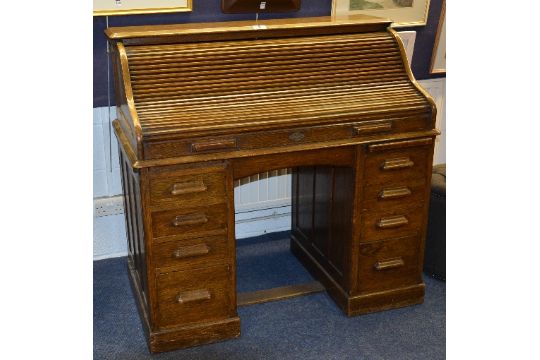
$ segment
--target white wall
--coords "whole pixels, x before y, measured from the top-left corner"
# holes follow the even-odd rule
[[[272,171],[236,181],[235,186],[236,229],[236,237],[241,238],[260,235],[271,232],[290,230],[291,175],[285,170]],[[110,122],[107,108],[94,108],[93,128],[94,132],[94,198],[112,197],[121,193],[121,184],[119,168],[117,143],[114,135],[109,139]],[[94,260],[118,256],[125,256],[127,252],[125,229],[123,214],[107,216],[94,216]],[[437,128],[443,133],[437,138],[435,146],[434,164],[446,163],[445,140],[445,78],[419,81],[422,86],[433,96],[438,109],[437,120]],[[110,118],[114,119],[116,114],[113,108]],[[111,148],[108,143],[112,143],[112,163],[110,155]]]
[[[441,131],[441,135],[437,137],[435,144],[434,160],[433,163],[438,164],[446,163],[446,143],[445,139],[446,133],[445,123],[446,113],[446,95],[446,78],[440,78],[436,79],[424,80],[419,81],[420,85],[426,89],[434,99],[437,107],[437,111],[436,128]]]

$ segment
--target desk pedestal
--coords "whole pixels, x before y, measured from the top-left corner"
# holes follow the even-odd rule
[[[152,353],[238,337],[240,333],[240,321],[237,314],[235,239],[234,232],[234,180],[262,171],[289,167],[293,169],[291,250],[328,292],[342,310],[350,316],[420,303],[424,295],[424,286],[421,275],[433,146],[433,137],[298,152],[257,156],[241,159],[132,169],[122,153],[121,157],[129,253],[128,260],[131,281]]]

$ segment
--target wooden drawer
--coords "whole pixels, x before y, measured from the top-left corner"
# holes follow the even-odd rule
[[[408,208],[422,206],[426,197],[426,193],[425,178],[411,180],[398,180],[389,184],[377,184],[364,187],[364,196],[362,209],[369,211],[376,211],[393,208]]]
[[[235,311],[233,292],[233,286],[230,268],[227,264],[184,271],[174,271],[157,275],[158,307],[159,314],[158,319],[160,328],[226,318],[234,315]]]
[[[154,245],[153,260],[156,267],[164,269],[170,267],[175,267],[190,266],[190,267],[207,265],[227,258],[227,240],[226,236],[209,236],[194,239],[175,241]]]
[[[376,118],[365,121],[347,123],[342,125],[299,127],[294,129],[252,132],[225,136],[201,137],[195,140],[190,139],[148,142],[145,146],[145,155],[149,159],[159,159],[187,155],[244,150],[267,148],[336,140],[375,136],[381,134],[390,134],[433,129],[431,115],[427,116],[410,116],[395,118]]]
[[[152,213],[152,228],[154,237],[159,237],[181,235],[185,237],[192,236],[203,235],[205,231],[209,231],[222,229],[226,229],[228,216],[227,211],[227,204],[221,204],[213,206],[190,208],[183,208],[179,209],[155,212]]]
[[[428,164],[432,150],[432,138],[369,145],[365,163],[364,170],[366,175],[365,180],[365,185],[394,183],[397,181],[425,179],[430,168]]]
[[[419,267],[418,250],[420,242],[418,237],[404,237],[395,239],[364,244],[360,244],[359,259],[358,286],[359,292],[364,292],[383,291],[416,284],[421,283],[421,272]]]
[[[150,178],[150,193],[152,206],[167,205],[171,205],[181,207],[189,207],[226,202],[226,180],[224,172],[215,172],[213,173],[200,173],[171,176],[162,175],[160,176],[154,176]]]
[[[362,214],[361,242],[369,242],[398,237],[413,235],[418,235],[423,224],[424,207],[417,207],[415,208],[396,209],[392,208],[378,211],[367,211]]]

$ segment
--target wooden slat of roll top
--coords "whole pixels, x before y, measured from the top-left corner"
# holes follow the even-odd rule
[[[282,74],[290,74],[294,75],[299,71],[311,72],[324,70],[331,71],[335,71],[335,63],[340,57],[335,57],[327,61],[320,61],[307,63],[304,61],[282,63],[272,62],[265,64],[247,65],[242,69],[235,64],[211,69],[198,67],[194,68],[174,70],[169,72],[149,73],[147,72],[138,76],[138,72],[133,72],[131,77],[138,88],[153,86],[187,80],[199,80],[209,75],[216,81],[221,78],[227,78],[239,74],[245,76],[247,72],[251,77],[262,76],[271,72],[277,75]],[[350,57],[351,60],[345,64],[349,66],[362,66],[368,72],[370,68],[389,69],[402,69],[402,64],[400,59],[391,59],[389,58],[366,61],[356,57]]]
[[[144,103],[152,102],[152,100],[157,102],[161,99],[165,98],[172,101],[176,101],[184,99],[193,99],[207,97],[217,97],[220,91],[216,91],[216,87],[214,87],[204,92],[205,91],[192,92],[190,97],[184,96],[180,93],[171,93],[169,97],[156,95],[148,97],[144,99]],[[242,87],[241,91],[239,90],[233,94],[230,94],[229,101],[240,101],[240,97],[247,95],[256,94],[257,87],[255,83],[250,86],[246,86]],[[265,92],[278,91],[281,89],[294,90],[311,85],[308,83],[298,81],[296,86],[283,87],[278,84],[274,84],[265,86]],[[266,98],[264,94],[259,97],[260,99]],[[340,83],[346,82],[344,80]],[[196,99],[191,102],[194,103]],[[330,86],[333,84],[327,84]],[[398,79],[397,81],[402,80]]]
[[[218,121],[221,119],[226,119],[230,116],[235,116],[239,119],[246,117],[256,118],[261,117],[269,119],[292,115],[304,116],[311,113],[350,109],[355,109],[359,111],[363,109],[374,108],[386,108],[393,107],[398,104],[411,105],[423,105],[424,103],[415,97],[387,97],[383,100],[379,98],[373,98],[368,100],[359,98],[362,103],[351,106],[350,101],[354,101],[354,98],[347,98],[343,100],[332,99],[332,102],[321,104],[285,104],[273,110],[271,114],[261,113],[268,107],[260,106],[256,106],[249,108],[218,109],[218,111],[209,109],[198,109],[176,113],[165,114],[161,113],[145,116],[146,121],[151,120],[152,125],[157,125],[169,122],[172,118],[180,125],[194,119],[203,120],[205,119]]]
[[[242,103],[251,101],[258,102],[263,98],[266,100],[277,100],[294,98],[297,99],[306,99],[316,97],[333,95],[343,93],[369,93],[381,91],[385,92],[390,92],[395,89],[412,90],[417,91],[409,81],[395,81],[380,84],[374,83],[363,84],[359,86],[348,82],[344,84],[331,86],[296,89],[287,89],[275,91],[262,91],[257,93],[253,93],[218,96],[206,96],[194,98],[159,100],[148,102],[138,102],[137,109],[161,109],[179,107],[183,108],[191,105],[198,106],[198,104],[205,105],[211,104],[217,106],[221,104],[232,104],[231,100]]]
[[[387,49],[375,51],[355,48],[352,48],[348,51],[336,52],[338,51],[317,52],[317,57],[313,58],[306,62],[306,57],[312,55],[314,51],[306,51],[299,53],[294,51],[277,54],[265,54],[261,55],[255,54],[244,55],[232,54],[228,56],[222,56],[216,57],[209,54],[196,57],[182,56],[182,55],[167,59],[162,58],[154,60],[149,60],[144,62],[132,60],[130,68],[132,73],[137,76],[140,72],[143,75],[159,72],[184,71],[192,70],[197,71],[201,70],[201,66],[205,69],[218,69],[230,67],[236,64],[244,64],[246,68],[255,67],[265,68],[269,66],[284,64],[305,64],[309,65],[318,62],[340,61],[344,63],[349,60],[368,62],[373,62],[381,60],[401,60],[396,54],[394,49]]]
[[[383,81],[383,79],[404,79],[402,74],[398,69],[391,72],[383,72],[378,76],[376,75],[368,77],[358,72],[336,72],[332,75],[318,75],[316,74],[296,79],[286,75],[282,76],[255,77],[250,80],[246,79],[242,82],[237,79],[207,80],[195,81],[185,86],[175,86],[176,84],[170,86],[157,88],[141,89],[134,86],[134,92],[137,92],[135,99],[160,98],[169,94],[177,94],[182,92],[186,92],[204,94],[219,92],[224,93],[236,93],[242,90],[251,90],[252,93],[263,87],[280,89],[284,88],[283,83],[288,78],[295,81],[296,87],[303,85],[307,86],[315,82],[326,82],[330,85],[348,77],[354,76],[359,80],[378,80]],[[295,88],[292,86],[287,86],[287,88]]]
[[[338,60],[341,68],[348,65],[359,64],[367,66],[399,62],[401,64],[402,60],[393,53],[385,53],[378,56],[361,56],[357,53],[345,54],[339,56],[334,53],[327,56],[321,56],[306,62],[306,58],[296,57],[278,57],[270,59],[259,58],[248,62],[240,62],[236,60],[206,61],[195,61],[186,62],[179,60],[166,64],[157,64],[144,66],[134,65],[130,68],[130,73],[133,79],[148,80],[178,73],[183,74],[206,72],[211,73],[218,73],[226,71],[244,70],[244,73],[255,71],[269,71],[283,67],[284,65],[297,67],[300,69],[306,67],[317,67],[327,65],[330,63],[335,67]],[[238,69],[238,64],[244,67]]]
[[[429,104],[408,79],[398,45],[389,32],[378,33],[237,41],[229,41],[186,44],[127,46],[127,52],[134,97],[144,135],[152,137],[176,132],[193,133],[216,130],[222,133],[227,129],[249,128],[251,123],[260,129],[270,129],[294,120],[296,125],[325,123],[336,120],[353,121],[355,116],[368,116],[378,113],[388,116],[395,112],[424,113],[429,110]]]
[[[225,57],[219,55],[219,51],[223,48],[223,43],[215,44],[206,44],[213,55],[209,58],[207,53],[195,57],[179,54],[165,58],[155,49],[150,61],[142,62],[133,56],[133,50],[129,52],[130,73],[133,77],[133,86],[138,87],[140,83],[137,73],[139,71],[147,74],[154,69],[166,73],[170,71],[176,72],[182,69],[171,68],[171,64],[185,64],[191,67],[198,61],[202,61],[200,65],[206,64],[211,69],[206,69],[199,67],[193,70],[198,76],[213,75],[211,71],[207,74],[206,70],[214,70],[226,64],[228,58],[235,68],[244,69],[243,74],[251,75],[249,67],[268,57],[272,60],[280,62],[286,66],[292,67],[288,62],[298,58],[306,64],[311,64],[316,69],[316,62],[328,55],[348,55],[343,53],[344,49],[337,47],[334,39],[326,37],[326,45],[330,52],[322,53],[313,49],[296,49],[293,41],[279,40],[286,47],[277,54],[273,54],[270,49],[264,48],[245,54],[240,53],[233,47],[224,53]],[[374,57],[373,49],[364,49],[354,42],[346,47],[360,58],[363,50],[365,57]],[[399,50],[395,42],[389,41],[387,46],[375,45],[383,47],[386,55],[393,55],[396,60],[400,60]],[[354,68],[342,58],[333,64],[335,68]],[[354,40],[358,35],[348,36],[348,40]],[[182,76],[188,76],[190,71],[182,71]],[[266,73],[271,75],[273,68],[268,68]],[[384,35],[387,40],[391,39],[390,35],[386,33]],[[263,43],[271,45],[273,40],[268,40]],[[231,43],[245,45],[246,41]],[[186,45],[180,44],[175,47],[180,49]],[[303,53],[295,54],[297,50],[304,51]],[[303,72],[297,71],[300,77]]]
[[[213,102],[202,102],[198,104],[188,103],[180,105],[174,105],[154,107],[138,107],[138,114],[148,116],[154,114],[167,114],[183,112],[187,112],[191,110],[208,110],[217,109],[215,110],[249,108],[255,106],[261,106],[275,104],[276,98],[259,97],[254,99],[239,101],[233,103],[229,101],[224,103],[217,104]],[[297,105],[308,104],[317,101],[338,101],[342,99],[348,99],[357,93],[349,95],[344,93],[332,94],[325,94],[299,97],[297,98],[279,98],[280,104],[287,106],[292,104]],[[383,94],[388,97],[398,97],[402,98],[415,97],[416,99],[416,94],[412,93],[410,89],[403,87],[392,90],[388,90]],[[379,94],[362,95],[367,99],[379,97]]]
[[[208,124],[199,125],[198,123],[193,123],[188,126],[184,126],[180,127],[173,123],[169,127],[157,129],[145,129],[145,133],[148,138],[155,136],[165,135],[177,133],[179,128],[182,130],[182,134],[188,135],[201,135],[204,133],[209,133],[216,135],[227,133],[227,130],[242,131],[246,131],[243,129],[248,129],[252,131],[264,130],[278,128],[285,123],[289,124],[292,120],[285,121],[282,119],[254,123],[253,121],[241,122],[235,120],[220,124],[212,122]],[[360,113],[356,111],[352,111],[348,113],[343,113],[337,114],[333,113],[329,114],[322,114],[316,117],[302,118],[299,117],[294,119],[294,125],[299,127],[304,126],[318,126],[339,121],[345,123],[358,121],[359,117],[385,118],[398,115],[411,114],[426,114],[430,107],[424,106],[416,106],[404,107],[397,111],[396,109],[374,110],[367,111]]]
[[[397,55],[394,48],[385,47],[383,48],[360,48],[357,46],[352,46],[341,50],[331,49],[323,51],[317,50],[301,50],[281,51],[276,53],[266,52],[261,54],[253,53],[241,54],[233,53],[217,56],[211,54],[191,55],[184,55],[180,54],[176,56],[159,57],[142,61],[138,59],[130,59],[130,63],[134,71],[148,69],[157,69],[178,66],[182,67],[194,64],[208,65],[235,63],[240,61],[247,64],[254,60],[257,63],[266,63],[274,61],[292,61],[296,59],[301,59],[311,55],[315,52],[317,53],[317,59],[322,59],[332,57],[336,58],[336,54],[343,54],[343,56],[350,56],[355,55],[360,58],[371,59]]]
[[[282,54],[288,55],[289,51],[296,54],[311,53],[323,53],[333,52],[338,53],[342,51],[358,51],[364,54],[369,52],[374,53],[391,49],[395,49],[396,45],[391,38],[389,38],[371,43],[368,43],[360,41],[352,40],[345,42],[333,42],[319,43],[315,40],[313,44],[302,44],[288,43],[278,46],[266,39],[266,45],[256,46],[245,46],[241,43],[229,42],[223,46],[216,48],[215,44],[209,43],[209,48],[199,47],[192,49],[186,49],[185,44],[179,44],[174,48],[168,51],[162,51],[156,48],[153,53],[142,54],[132,51],[127,52],[131,60],[137,62],[146,62],[150,60],[167,61],[180,57],[198,58],[210,55],[218,57],[230,57],[233,53],[243,58],[257,53],[263,56],[272,57]],[[136,47],[130,47],[131,50]]]
[[[350,101],[355,101],[355,97],[348,97],[343,99],[331,98],[323,103],[317,104],[311,104],[307,101],[303,103],[286,103],[279,107],[274,109],[269,113],[266,104],[243,107],[221,108],[213,109],[210,107],[201,109],[197,108],[183,111],[158,112],[146,114],[140,116],[144,119],[143,126],[167,122],[172,119],[177,119],[179,125],[194,119],[202,121],[206,119],[213,120],[217,122],[221,119],[226,119],[233,114],[238,122],[245,117],[263,117],[269,120],[288,115],[293,115],[299,117],[308,117],[318,112],[322,115],[326,112],[340,109],[345,110],[362,112],[366,110],[384,109],[389,108],[393,108],[398,104],[409,106],[427,106],[425,103],[413,96],[398,96],[388,96],[383,100],[379,98],[372,98],[368,99],[357,97],[359,102],[351,105]]]
[[[306,98],[297,98],[293,97],[289,98],[267,99],[263,96],[258,98],[254,98],[244,102],[240,101],[216,104],[212,103],[192,103],[191,105],[166,107],[166,108],[155,107],[140,109],[139,115],[144,118],[148,119],[156,115],[171,115],[186,116],[201,111],[207,112],[248,111],[252,111],[257,112],[261,109],[273,106],[276,100],[280,100],[280,105],[278,111],[284,109],[291,107],[295,108],[305,106],[324,106],[327,104],[333,104],[344,103],[353,108],[357,107],[361,107],[369,103],[389,102],[393,100],[404,100],[419,101],[418,94],[413,91],[406,89],[399,90],[378,94],[370,94],[356,93],[348,94],[344,93],[336,94],[327,94],[319,96],[314,96]],[[351,101],[358,102],[354,104],[350,104]]]
[[[336,69],[329,67],[321,67],[307,70],[303,73],[303,77],[298,76],[295,72],[288,70],[276,71],[272,76],[268,73],[253,73],[248,76],[236,77],[232,74],[226,74],[212,75],[212,80],[204,76],[187,74],[182,78],[165,80],[155,83],[138,82],[133,88],[137,93],[137,97],[164,92],[179,91],[190,89],[209,90],[213,88],[226,88],[231,86],[233,91],[235,83],[245,86],[256,84],[260,86],[267,84],[283,84],[286,79],[304,79],[304,82],[313,82],[336,79],[341,78],[345,79],[349,76],[355,76],[357,81],[366,80],[374,77],[368,70],[364,71],[356,71]],[[393,78],[403,78],[401,69],[395,64],[390,65],[381,65],[379,75]],[[182,85],[185,80],[186,85]]]
[[[137,102],[140,101],[148,102],[153,100],[158,101],[161,99],[180,99],[190,97],[219,96],[219,93],[236,96],[256,93],[263,90],[266,92],[277,91],[285,89],[293,90],[308,87],[313,87],[318,83],[325,81],[328,86],[346,83],[355,74],[347,73],[345,74],[336,74],[333,78],[331,74],[327,76],[323,75],[306,78],[302,78],[290,79],[292,82],[285,86],[282,81],[265,80],[241,83],[234,86],[234,83],[227,83],[228,87],[217,84],[210,84],[197,87],[196,85],[179,87],[174,88],[167,91],[146,93],[141,92],[136,96]],[[368,78],[364,78],[365,81],[373,82],[378,81],[381,83],[388,81],[401,81],[406,79],[397,72],[392,74],[382,74],[377,77]],[[357,74],[357,80],[362,78]]]
[[[256,85],[255,89],[259,89],[263,86],[268,85],[279,85],[285,83],[286,79],[297,79],[307,84],[323,81],[332,82],[336,82],[340,79],[355,76],[357,80],[380,79],[381,77],[397,79],[404,78],[402,72],[398,67],[394,67],[386,69],[382,66],[377,77],[367,71],[335,70],[328,68],[319,68],[312,72],[305,72],[302,77],[298,76],[293,72],[276,73],[273,77],[269,74],[257,75],[246,77],[217,76],[210,79],[203,76],[187,76],[179,81],[145,85],[139,83],[133,86],[133,90],[137,93],[136,98],[148,97],[152,95],[166,93],[181,91],[189,91],[189,89],[210,91],[213,89],[218,90],[229,89],[233,92],[235,89],[252,87]],[[180,86],[184,80],[187,85]]]
[[[302,97],[311,94],[333,94],[341,92],[353,92],[363,91],[367,92],[371,89],[375,91],[381,90],[395,86],[407,86],[411,89],[416,90],[407,79],[390,80],[383,82],[369,82],[361,84],[357,84],[355,80],[348,79],[343,81],[338,84],[325,84],[322,86],[318,85],[298,87],[290,86],[277,89],[268,88],[257,92],[251,92],[228,94],[224,95],[216,94],[184,94],[180,97],[174,97],[163,99],[141,100],[137,102],[137,108],[157,108],[164,106],[182,104],[194,104],[206,102],[221,103],[231,103],[231,101],[241,101],[263,97],[266,99],[273,98],[278,99],[295,97],[293,98]]]
[[[139,69],[134,66],[130,67],[134,87],[141,87],[141,85],[163,82],[165,80],[182,79],[186,81],[206,79],[207,81],[218,81],[218,76],[240,74],[241,79],[256,76],[284,73],[289,73],[299,78],[306,72],[320,71],[325,69],[330,71],[362,69],[363,73],[393,69],[403,70],[402,60],[396,56],[388,56],[380,58],[365,58],[354,55],[353,56],[340,58],[336,56],[327,58],[319,58],[308,61],[301,59],[286,60],[282,59],[266,62],[255,60],[250,63],[236,61],[222,62],[216,61],[204,63],[189,62],[189,67],[184,68],[166,67],[162,66],[157,69],[149,68]],[[216,66],[217,62],[221,66]]]
[[[220,85],[224,87],[229,83],[236,81],[239,83],[265,81],[265,83],[282,83],[287,78],[294,78],[315,80],[327,78],[332,81],[331,75],[340,76],[337,74],[344,74],[353,76],[362,76],[362,78],[355,78],[359,84],[363,80],[373,78],[378,79],[377,75],[382,76],[386,74],[397,74],[397,78],[404,78],[401,65],[395,62],[391,63],[382,63],[378,66],[374,64],[367,66],[363,64],[351,63],[351,67],[333,67],[328,65],[316,67],[300,68],[296,69],[296,72],[283,67],[280,71],[259,71],[251,73],[246,71],[239,76],[234,76],[234,73],[224,77],[222,73],[174,73],[181,76],[175,76],[179,81],[173,82],[174,88],[203,88],[208,85]],[[146,90],[153,90],[158,91],[167,85],[166,80],[146,88],[143,86],[146,84],[145,79],[134,77],[133,90],[140,92],[134,96],[140,96]],[[230,81],[223,82],[224,79]],[[373,73],[376,69],[377,73]]]

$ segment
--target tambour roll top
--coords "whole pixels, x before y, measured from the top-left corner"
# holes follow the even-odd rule
[[[355,130],[365,122],[391,121],[387,131],[398,130],[420,131],[432,129],[435,110],[432,101],[414,81],[395,32],[387,29],[388,20],[361,16],[342,19],[320,18],[297,20],[272,20],[253,26],[253,22],[241,22],[171,27],[155,26],[106,30],[109,38],[115,42],[113,60],[115,65],[117,102],[119,121],[117,128],[131,146],[136,160],[146,160],[198,154],[197,146],[184,142],[186,138],[218,142],[217,146],[203,147],[203,153],[213,150],[223,152],[272,147],[277,143],[284,146],[313,141],[349,139],[362,134]],[[256,145],[249,139],[234,135],[250,133],[254,136],[284,129],[296,130],[315,127],[339,126],[326,139],[308,134],[286,139],[266,137]],[[176,147],[159,148],[159,141],[177,140]],[[286,30],[300,29],[304,32],[304,36],[289,37]]]

